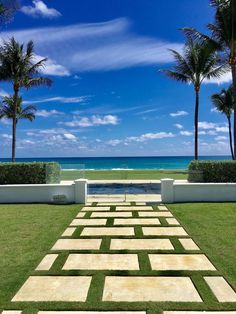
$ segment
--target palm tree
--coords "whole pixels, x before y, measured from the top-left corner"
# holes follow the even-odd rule
[[[15,112],[15,98],[13,97],[4,97],[2,103],[1,105],[0,103],[0,119],[4,118],[7,119],[11,119],[13,123],[12,124],[12,144],[14,140],[15,142],[16,140],[16,127],[14,127],[14,120],[17,126],[18,121],[22,119],[26,119],[32,122],[35,118],[36,107],[35,109],[35,107],[31,105],[27,106],[24,108],[22,106],[22,97],[18,97],[17,100],[17,109]]]
[[[220,112],[224,114],[225,114],[226,117],[228,122],[229,134],[230,147],[232,159],[234,159],[234,154],[232,140],[231,120],[231,115],[233,111],[234,104],[233,97],[232,86],[231,86],[227,89],[222,89],[222,91],[218,94],[213,94],[211,97],[211,99],[216,109]]]
[[[232,87],[234,103],[234,151],[236,154],[236,0],[210,0],[210,4],[214,7],[215,11],[215,15],[214,22],[207,25],[207,27],[210,32],[209,36],[202,33],[193,28],[188,27],[183,29],[187,36],[193,36],[199,42],[204,44],[207,42],[217,49],[222,53],[222,63],[227,63],[231,71],[232,77]],[[233,157],[236,159],[236,156]]]
[[[53,82],[49,79],[41,76],[39,76],[39,71],[44,65],[47,59],[43,59],[35,63],[34,46],[32,41],[28,42],[25,51],[24,49],[24,45],[19,43],[13,37],[7,43],[6,40],[0,48],[0,60],[1,64],[0,69],[0,76],[2,80],[9,81],[12,83],[14,93],[13,97],[14,101],[13,131],[12,152],[12,161],[15,161],[15,141],[14,137],[16,125],[17,109],[17,105],[20,88],[24,88],[28,89],[32,87],[36,87],[42,85],[50,86]]]
[[[202,82],[206,79],[216,78],[219,77],[222,72],[224,72],[224,68],[218,64],[219,60],[213,48],[207,44],[203,45],[194,42],[192,38],[188,37],[182,54],[174,50],[170,50],[175,60],[175,65],[171,69],[167,70],[162,70],[167,76],[178,81],[185,83],[192,84],[194,88],[195,94],[195,115],[194,119],[195,135],[195,147],[194,151],[195,159],[198,160],[198,126],[199,104],[199,95]]]
[[[13,18],[14,14],[20,7],[19,1],[17,0],[2,0],[0,4],[0,25],[2,25],[8,22]]]

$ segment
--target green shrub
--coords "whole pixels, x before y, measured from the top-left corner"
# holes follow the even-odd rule
[[[236,182],[236,161],[192,161],[189,166],[188,171],[188,181],[191,182]]]
[[[39,184],[60,183],[60,165],[55,162],[29,162],[25,163],[21,162],[14,163],[0,163],[0,184]]]

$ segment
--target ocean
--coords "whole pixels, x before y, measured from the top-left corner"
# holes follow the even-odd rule
[[[74,158],[66,157],[38,158],[17,158],[17,161],[25,162],[40,161],[55,161],[60,164],[62,169],[67,170],[74,170],[78,169],[85,170],[119,170],[124,169],[139,170],[149,170],[156,169],[161,170],[182,169],[186,169],[193,158],[189,156],[182,156],[156,157],[149,157],[72,157]],[[198,159],[203,160],[229,160],[231,156],[202,156]],[[3,157],[0,161],[3,162],[9,161],[11,160]]]

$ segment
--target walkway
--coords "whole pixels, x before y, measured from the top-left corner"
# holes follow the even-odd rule
[[[223,310],[225,302],[231,303],[236,301],[236,294],[223,276],[219,273],[211,262],[164,205],[148,205],[140,203],[135,205],[106,203],[95,206],[86,206],[82,209],[43,259],[34,272],[26,281],[13,298],[12,303],[20,309],[17,314],[21,313],[22,302],[38,302],[39,314],[47,314],[66,313],[60,310],[77,310],[76,314],[93,313],[135,314],[156,313],[164,308],[163,314],[169,314],[194,313],[185,311],[198,309],[198,313],[204,310],[214,311],[214,306],[221,304]],[[8,313],[13,311],[4,311],[4,314]]]

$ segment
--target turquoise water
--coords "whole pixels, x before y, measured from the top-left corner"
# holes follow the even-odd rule
[[[141,170],[150,169],[186,169],[193,158],[189,156],[180,156],[176,157],[172,156],[170,157],[87,157],[59,158],[18,158],[17,161],[31,162],[34,161],[55,161],[60,164],[62,169],[72,170],[75,169],[102,170],[108,170],[131,169],[143,169]],[[205,160],[226,160],[230,159],[230,156],[202,156],[198,159]],[[10,159],[0,159],[0,161],[10,161]]]

